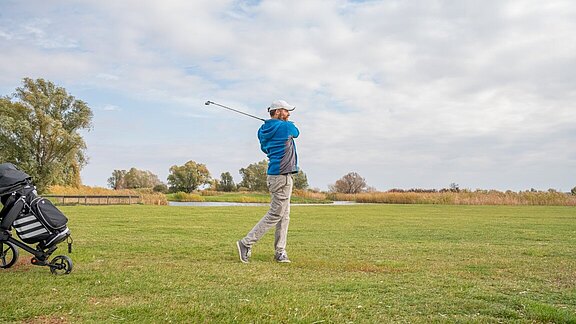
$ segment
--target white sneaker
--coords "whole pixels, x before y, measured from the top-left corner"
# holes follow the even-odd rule
[[[288,257],[285,251],[281,253],[276,253],[274,258],[276,262],[283,263],[289,263],[291,262]]]
[[[240,261],[244,263],[248,263],[249,262],[249,258],[251,254],[251,249],[247,247],[239,240],[236,243],[238,249]]]

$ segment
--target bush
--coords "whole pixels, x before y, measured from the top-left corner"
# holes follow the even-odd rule
[[[172,200],[180,202],[203,202],[204,198],[201,196],[197,194],[188,193],[182,192],[177,192],[172,195]]]
[[[163,184],[159,184],[153,187],[153,191],[165,194],[168,192],[168,188],[167,185],[162,183]]]

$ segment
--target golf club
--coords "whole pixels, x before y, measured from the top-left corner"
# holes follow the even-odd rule
[[[265,121],[265,119],[240,111],[223,105],[210,101],[206,101],[205,105],[209,105],[211,104],[216,105],[229,110],[245,115],[262,121]]]

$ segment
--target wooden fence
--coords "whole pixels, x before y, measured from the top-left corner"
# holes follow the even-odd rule
[[[48,198],[56,204],[67,205],[73,204],[86,205],[117,205],[121,204],[125,205],[136,204],[140,203],[140,197],[136,196],[102,195],[42,195],[42,197]]]

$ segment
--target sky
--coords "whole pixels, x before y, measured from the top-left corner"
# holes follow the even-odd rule
[[[312,188],[325,190],[348,172],[357,172],[376,190],[421,188],[442,189],[453,183],[466,189],[525,190],[531,189],[568,191],[576,186],[576,4],[571,0],[471,0],[295,1],[167,0],[84,1],[0,0],[0,95],[11,95],[25,77],[45,79],[65,88],[69,94],[86,102],[93,112],[93,128],[83,132],[89,161],[80,174],[85,185],[105,187],[113,171],[134,168],[151,171],[166,183],[170,167],[191,161],[205,164],[215,179],[227,171],[239,182],[239,169],[265,159],[256,136],[260,121],[203,103],[209,100],[265,118],[271,101],[282,99],[297,107],[290,118],[302,132],[296,142],[300,165]]]

